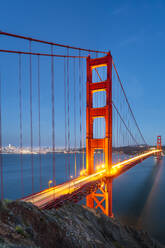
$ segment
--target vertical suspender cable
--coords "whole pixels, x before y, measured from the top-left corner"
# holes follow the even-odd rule
[[[2,149],[2,107],[1,109],[2,99],[1,84],[2,83],[1,80],[1,73],[0,75],[0,164],[1,180],[1,200],[3,200],[4,196],[3,181],[3,164]]]
[[[76,134],[77,134],[76,128],[77,130],[76,123],[76,77],[75,62],[75,58],[74,61],[74,66],[73,64],[74,68],[73,66],[74,74],[74,134],[75,140],[74,140],[75,156],[75,178],[77,174],[77,168],[76,153],[77,142],[77,138]]]
[[[32,56],[30,53],[29,57],[30,55],[30,64],[29,68],[30,78],[30,139],[31,155],[31,161],[32,177],[32,193],[34,193],[34,163],[33,159],[34,161],[33,154],[33,118],[32,113],[33,115],[32,108]],[[29,41],[29,51],[31,54],[31,41]]]
[[[40,118],[41,120],[40,111],[40,57],[38,54],[38,137],[39,153],[39,159],[40,175],[40,190],[42,190],[42,168],[41,153],[41,133]]]
[[[103,139],[105,138],[104,133],[105,118],[103,116],[101,125],[100,130],[100,136],[101,134]],[[100,106],[105,106],[104,103],[104,91],[102,91],[100,95]],[[102,160],[102,163],[104,163],[104,159],[103,161],[104,155],[103,156],[104,152],[104,143],[103,145],[103,150],[101,154],[100,155],[100,163]],[[105,69],[103,66],[102,75],[102,80],[100,81],[105,80]]]
[[[68,159],[69,175],[69,180],[70,178],[70,91],[69,82],[70,84],[69,79],[69,57],[67,59],[67,92],[68,108]],[[67,48],[67,56],[69,56],[69,52],[69,48]]]
[[[96,129],[96,137],[98,141],[99,136],[99,130],[98,132],[99,128],[99,117],[98,117],[95,119],[96,123],[96,127],[95,125]],[[96,150],[96,164],[98,167],[99,161],[98,150]],[[98,82],[96,81],[100,82],[101,81],[99,75],[97,74],[99,73],[95,74],[95,82]],[[98,95],[96,92],[96,108],[100,107],[99,106],[98,103],[99,97],[98,99]],[[98,58],[98,54],[97,53],[95,54],[96,58]],[[98,142],[97,143],[97,149],[98,147]]]
[[[54,58],[55,57],[51,56],[51,94],[52,110],[52,153],[53,151],[52,158],[53,174],[53,184],[55,187],[55,104],[54,87]],[[53,56],[53,45],[51,45],[51,53]]]
[[[128,126],[128,121],[127,110],[127,106],[126,104],[126,109],[125,113],[127,126]],[[128,147],[128,134],[125,129],[125,133],[127,145]]]
[[[83,102],[84,96],[84,82],[83,84],[84,80],[83,82],[84,77],[83,64],[83,58],[81,63],[82,67],[82,146],[83,158],[83,162],[82,160],[83,164],[83,171],[84,169],[84,100]]]
[[[105,119],[104,117],[103,131],[104,139],[106,136],[106,124]],[[105,164],[105,141],[103,144],[103,164]],[[103,102],[106,107],[106,99],[107,97],[106,92],[103,96]],[[104,71],[104,72],[106,76],[103,77],[107,79],[107,70]]]
[[[116,122],[116,114],[115,116],[116,112],[114,111],[112,111],[112,116],[113,116],[112,123],[113,133],[112,131],[113,135],[112,138],[113,144],[112,142],[113,146],[112,144],[112,150],[114,146],[115,149],[116,147],[116,137],[115,132],[116,124],[115,126]],[[113,96],[115,100],[115,87],[113,84],[112,87],[114,87]],[[113,104],[112,106],[112,110],[113,110]],[[115,155],[114,157],[116,157]],[[112,78],[113,80],[113,77]],[[113,150],[112,151],[113,153]]]
[[[124,98],[123,100],[123,105],[122,103],[123,111],[122,109],[123,113],[123,120],[124,118],[124,109],[125,105],[124,102]],[[123,128],[123,147],[124,145],[124,126],[122,124]]]
[[[116,112],[117,126],[117,132],[116,130],[117,134],[116,132],[117,138],[117,150],[116,159],[118,163],[119,151],[119,132],[118,134],[119,128],[119,120],[120,120],[117,112],[115,108],[114,109],[115,113]],[[116,99],[116,104],[118,109],[119,95],[118,86],[116,83],[116,92],[117,90],[116,97],[117,95]],[[115,79],[116,81],[116,78]]]
[[[66,93],[66,58],[64,58],[64,104],[65,120],[65,152],[67,151],[67,118],[66,103],[66,96],[67,98]],[[67,180],[67,155],[65,154],[65,161],[66,177],[66,182]]]
[[[24,196],[24,192],[23,175],[23,165],[22,148],[22,73],[21,75],[22,68],[21,63],[22,65],[21,58],[21,54],[17,55],[19,56],[19,122],[20,142],[19,141],[20,145],[20,159],[21,175],[21,183],[22,197]]]
[[[118,140],[118,162],[120,159],[120,152],[119,154],[120,146],[120,120],[119,115],[117,112],[118,120],[118,134],[117,132]],[[118,100],[117,104],[118,102],[117,107],[118,105],[118,111],[120,107],[119,103],[120,99],[120,92],[118,89]]]
[[[81,66],[80,53],[80,49],[79,52],[79,105],[80,119],[80,155],[82,151],[81,152],[82,148],[82,130],[81,117],[82,113],[81,104],[81,96],[82,98],[81,93]],[[80,171],[82,168],[82,160],[80,157]]]
[[[130,116],[128,114],[128,128],[130,131]],[[128,145],[130,146],[131,145],[131,141],[130,138],[131,138],[129,134],[128,139]]]

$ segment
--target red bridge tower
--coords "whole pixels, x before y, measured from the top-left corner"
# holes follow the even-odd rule
[[[96,192],[94,192],[87,196],[86,203],[88,207],[92,208],[96,208],[100,207],[101,210],[107,215],[111,217],[113,216],[112,211],[112,181],[109,177],[112,165],[112,57],[110,53],[108,53],[107,56],[99,58],[92,59],[88,55],[87,62],[87,97],[86,120],[86,159],[87,171],[88,175],[93,174],[94,172],[94,153],[96,149],[102,149],[105,155],[105,167],[107,175],[106,179],[104,182],[104,187],[100,187],[101,194]],[[105,137],[101,139],[97,139],[93,138],[93,123],[95,118],[99,118],[101,117],[105,119]],[[93,83],[92,78],[92,70],[96,69],[103,66],[107,66],[107,78],[105,81]],[[94,108],[93,105],[93,92],[106,91],[106,104],[104,107]]]
[[[158,150],[162,150],[161,137],[162,136],[157,136],[157,148]],[[160,158],[161,156],[161,152],[158,152],[157,154],[157,158]]]

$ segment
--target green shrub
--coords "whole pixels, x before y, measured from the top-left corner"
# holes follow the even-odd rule
[[[15,230],[16,230],[17,233],[25,237],[26,235],[23,229],[20,225],[17,225]]]
[[[117,248],[125,248],[123,246],[116,241],[113,241],[114,246]]]

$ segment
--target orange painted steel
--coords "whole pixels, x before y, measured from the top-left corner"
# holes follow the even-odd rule
[[[99,200],[98,195],[95,191],[86,197],[86,205],[91,208],[99,208],[107,215],[111,217],[113,216],[112,211],[112,180],[113,179],[109,178],[111,172],[112,164],[112,57],[110,53],[108,53],[107,56],[98,58],[92,59],[88,55],[87,62],[87,94],[86,123],[86,156],[87,174],[90,175],[94,173],[94,154],[97,149],[102,149],[105,155],[105,162],[106,178],[104,188],[100,187],[100,192],[99,197],[102,196],[102,200]],[[105,119],[105,138],[97,139],[93,138],[93,125],[94,119],[101,117]],[[107,77],[106,81],[93,83],[92,80],[92,70],[99,67],[104,67],[102,66],[107,66]],[[106,93],[106,103],[105,107],[93,108],[93,92],[99,92],[104,90]],[[106,204],[103,207],[103,201]]]
[[[162,136],[157,136],[157,150],[162,150],[161,137]],[[161,152],[157,153],[157,157],[159,160],[161,156]]]

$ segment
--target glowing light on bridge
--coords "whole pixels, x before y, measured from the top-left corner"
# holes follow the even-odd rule
[[[80,176],[85,176],[86,174],[86,170],[81,170],[80,172]]]
[[[50,187],[50,186],[53,182],[54,181],[50,180],[48,182],[49,189]]]
[[[129,165],[134,162],[138,161],[140,159],[147,158],[145,157],[154,154],[152,153],[157,153],[161,152],[161,150],[155,149],[153,150],[152,150],[143,154],[141,154],[132,158],[130,158],[121,162],[116,163],[118,164],[113,165],[111,171],[111,175],[114,175],[118,173],[119,171],[120,170],[125,166]],[[96,171],[101,173],[100,174],[100,175],[104,175],[102,174],[105,173],[105,164],[101,164],[96,166]],[[80,176],[84,176],[88,177],[87,174],[86,170],[81,170],[80,172]]]
[[[88,183],[93,183],[106,177],[106,169],[104,168],[105,169],[101,169],[93,174],[88,176],[89,175],[85,175],[86,171],[87,170],[82,170],[80,173],[80,177],[74,178],[71,182],[67,182],[61,185],[56,186],[32,195],[21,200],[23,200],[27,202],[31,202],[37,206],[42,208],[50,202],[52,201],[52,197],[56,196],[54,197],[57,199],[64,196],[69,194],[70,196],[75,190],[80,189],[86,185],[90,184]],[[111,176],[120,175],[120,171],[124,168],[135,162],[140,163],[142,158],[143,159],[148,158],[148,157],[158,153],[162,150],[153,150],[137,156],[136,157],[125,160],[112,166],[111,172]],[[102,182],[100,187],[104,187],[104,182]],[[100,168],[103,166],[101,164]]]
[[[124,166],[130,165],[131,163],[135,162],[140,159],[146,158],[146,157],[155,153],[158,153],[162,151],[157,149],[155,150],[153,150],[137,156],[123,161],[118,163],[117,164],[112,166],[111,173],[111,175],[114,175]]]

